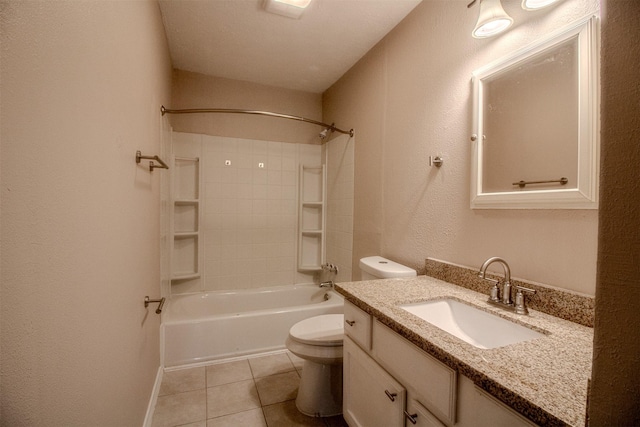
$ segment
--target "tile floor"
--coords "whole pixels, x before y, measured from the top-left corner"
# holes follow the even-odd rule
[[[288,351],[284,351],[198,367],[169,371],[164,373],[158,399],[153,416],[152,427],[225,427],[229,426],[264,427],[314,426],[321,427],[348,427],[342,416],[323,418],[308,417],[298,412],[295,406],[295,402],[303,361]]]

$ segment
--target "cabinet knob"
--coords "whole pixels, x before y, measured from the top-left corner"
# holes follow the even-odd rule
[[[397,395],[397,393],[392,393],[387,390],[385,390],[385,393],[387,396],[392,402],[396,400],[395,399]]]
[[[417,424],[417,420],[418,414],[412,414],[408,413],[405,409],[404,413],[406,418],[413,424]]]
[[[345,318],[345,322],[350,326],[352,326],[356,323],[355,321],[347,320]]]

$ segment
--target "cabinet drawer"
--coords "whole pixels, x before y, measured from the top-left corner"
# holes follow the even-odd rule
[[[372,317],[368,314],[351,303],[345,300],[344,305],[344,330],[346,335],[368,352],[371,348],[371,331]]]
[[[446,427],[440,421],[417,401],[413,399],[408,399],[407,404],[407,411],[405,415],[407,419],[406,426],[427,427]]]
[[[455,421],[456,408],[457,372],[426,353],[378,321],[375,321],[373,326],[372,353],[375,359],[397,379],[404,384],[414,397],[418,400],[432,413],[446,425],[453,425]]]

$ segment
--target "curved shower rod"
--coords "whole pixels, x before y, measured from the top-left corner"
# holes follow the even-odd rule
[[[161,105],[161,111],[162,115],[169,114],[182,114],[205,113],[219,113],[242,114],[246,114],[261,115],[281,118],[306,122],[309,123],[324,127],[333,132],[338,132],[343,134],[347,134],[352,137],[354,136],[354,132],[353,128],[348,131],[343,130],[334,126],[334,124],[328,124],[303,117],[283,114],[265,111],[234,109],[219,109],[215,108],[207,109],[175,109],[177,110],[168,109]]]

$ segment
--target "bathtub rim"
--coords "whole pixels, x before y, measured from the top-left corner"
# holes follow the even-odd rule
[[[167,311],[162,313],[161,325],[169,324],[196,323],[212,319],[217,319],[247,317],[252,315],[279,312],[302,311],[310,306],[339,304],[344,304],[344,297],[334,289],[324,289],[325,294],[330,294],[330,299],[315,303],[295,305],[248,311],[237,311],[230,313],[208,315],[194,318],[174,320],[169,319],[171,307],[172,297],[167,300]],[[275,292],[277,290],[286,290],[295,289],[303,287],[307,288],[318,287],[319,292],[324,291],[319,286],[311,283],[307,284],[282,285],[248,289],[212,291],[204,291],[178,295],[175,297],[182,297],[202,295],[221,295],[238,294],[261,293]],[[337,299],[336,302],[331,300]]]

